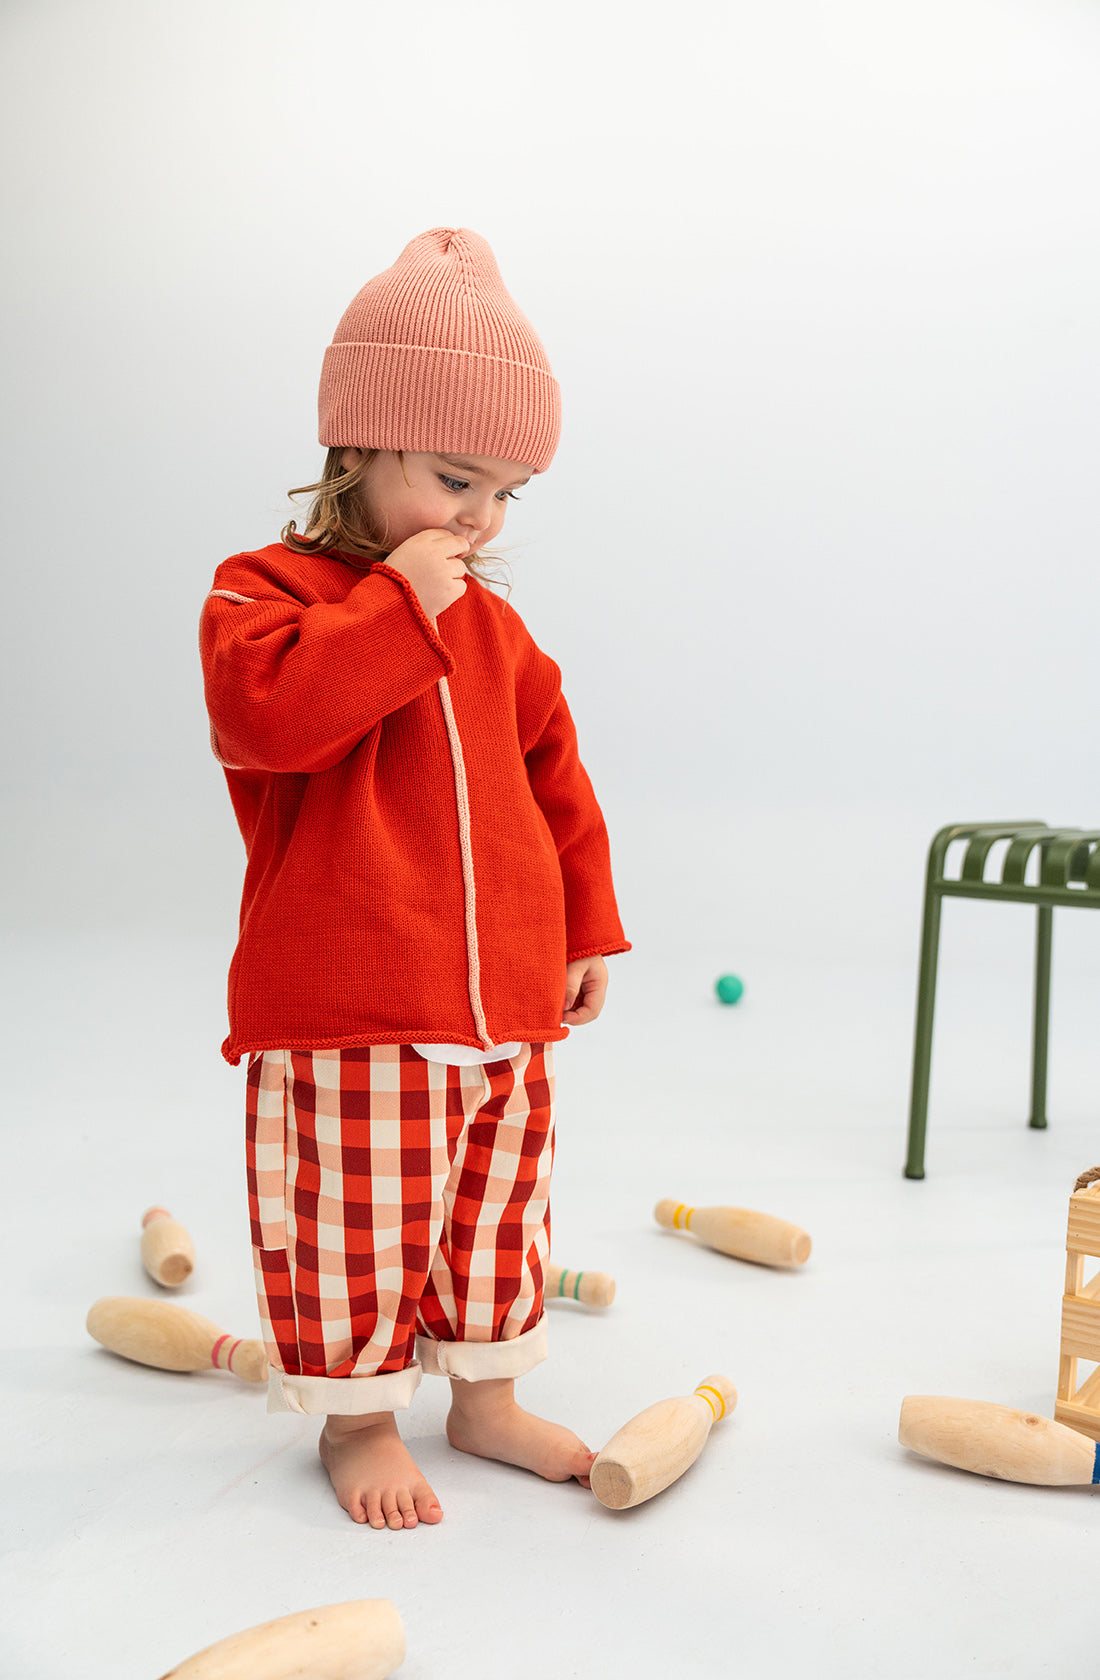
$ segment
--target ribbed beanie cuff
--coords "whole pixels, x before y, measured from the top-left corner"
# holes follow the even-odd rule
[[[506,290],[490,246],[469,229],[436,228],[411,240],[392,267],[366,284],[344,314],[324,358],[319,394],[319,438],[322,445],[471,453],[520,462],[541,473],[551,462],[560,434],[560,392],[539,339]]]

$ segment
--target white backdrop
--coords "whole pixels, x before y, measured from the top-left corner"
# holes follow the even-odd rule
[[[627,870],[635,813],[725,812],[742,845],[754,810],[911,811],[913,835],[973,814],[1095,821],[1092,740],[1100,262],[1100,13],[1082,0],[686,2],[672,10],[567,1],[552,8],[423,0],[414,9],[340,0],[14,2],[4,11],[8,371],[5,674],[14,696],[6,735],[9,867],[20,922],[232,915],[242,860],[223,785],[207,749],[195,644],[197,613],[215,565],[231,551],[272,541],[291,509],[284,492],[317,472],[314,398],[322,351],[347,301],[415,232],[443,222],[473,226],[493,243],[507,284],[542,336],[564,389],[565,430],[558,458],[509,516],[516,605],[563,668],[585,755]]]
[[[998,817],[1095,824],[1096,495],[1100,342],[1100,11],[1093,0],[554,0],[7,0],[1,11],[5,378],[3,890],[12,931],[4,1021],[6,1392],[13,1659],[29,1680],[155,1672],[230,1629],[339,1597],[391,1596],[408,1619],[410,1680],[512,1674],[523,1650],[530,1678],[725,1674],[733,1651],[746,1680],[1092,1673],[1097,1640],[1080,1573],[1100,1511],[1084,1490],[1024,1489],[918,1465],[894,1443],[899,1397],[927,1389],[1052,1411],[1067,1191],[1096,1148],[1096,917],[1056,917],[1050,1131],[1025,1128],[1032,912],[955,902],[946,909],[927,1183],[901,1179],[923,849],[943,822]],[[584,755],[607,815],[629,955],[614,959],[606,1011],[562,1048],[554,1245],[563,1263],[619,1273],[614,1314],[556,1317],[557,1356],[531,1377],[524,1399],[600,1444],[634,1410],[726,1368],[744,1403],[697,1471],[616,1527],[576,1494],[447,1451],[438,1392],[410,1420],[449,1520],[414,1537],[350,1534],[304,1441],[213,1374],[178,1379],[111,1360],[83,1332],[92,1293],[150,1291],[136,1261],[139,1210],[161,1198],[194,1230],[202,1261],[187,1303],[243,1335],[254,1314],[240,1148],[243,1073],[218,1057],[244,853],[206,731],[196,639],[200,604],[223,557],[274,540],[292,509],[284,492],[316,475],[315,393],[322,353],[347,302],[419,230],[463,224],[486,236],[562,381],[565,431],[557,459],[508,513],[515,605],[562,668]],[[799,1277],[740,1266],[658,1233],[648,1210],[668,1195],[766,1208],[812,1228],[815,1257]],[[723,1011],[710,987],[730,967],[747,979],[744,1004]]]

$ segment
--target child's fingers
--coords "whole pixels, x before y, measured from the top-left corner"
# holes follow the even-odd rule
[[[564,1025],[576,1025],[587,1024],[598,1016],[604,1004],[609,978],[605,964],[601,958],[579,960],[567,965],[566,984],[562,1020]]]
[[[563,1014],[563,1023],[568,1025],[585,1024],[598,1016],[603,1006],[606,994],[606,986],[594,982],[589,985],[582,986],[580,995],[572,1004],[568,1004]]]

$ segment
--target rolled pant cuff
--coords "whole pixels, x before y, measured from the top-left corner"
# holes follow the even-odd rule
[[[492,1342],[458,1341],[440,1341],[419,1335],[416,1339],[416,1350],[424,1372],[467,1381],[512,1378],[524,1375],[547,1357],[546,1317],[531,1329],[512,1339]]]
[[[389,1373],[338,1378],[294,1375],[272,1369],[269,1374],[267,1412],[290,1412],[314,1415],[364,1415],[408,1408],[421,1379],[422,1366],[415,1362],[403,1370]]]

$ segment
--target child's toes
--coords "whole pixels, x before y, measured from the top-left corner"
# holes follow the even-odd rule
[[[415,1496],[415,1511],[419,1520],[429,1523],[438,1523],[442,1518],[442,1510],[431,1489],[425,1488]]]
[[[581,1445],[575,1455],[572,1473],[583,1487],[590,1487],[590,1471],[597,1455]]]
[[[398,1493],[398,1509],[405,1527],[410,1528],[416,1526],[418,1521],[414,1499],[410,1491],[402,1488]]]

